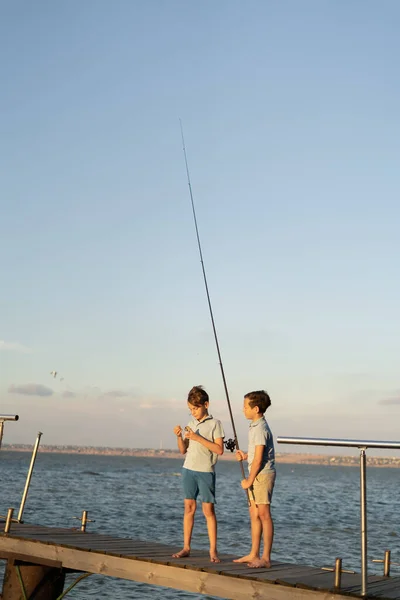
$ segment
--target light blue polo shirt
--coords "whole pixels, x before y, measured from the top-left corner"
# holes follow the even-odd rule
[[[264,473],[272,471],[275,471],[275,454],[274,450],[273,435],[263,415],[261,418],[256,421],[250,423],[249,431],[248,450],[248,468],[250,473],[252,463],[254,459],[255,451],[255,447],[258,445],[264,445],[264,449],[261,467],[259,473]]]
[[[212,452],[200,443],[190,439],[183,468],[201,472],[213,472],[218,458],[217,454]],[[213,442],[219,438],[224,438],[225,436],[221,422],[213,418],[211,414],[200,421],[193,419],[187,425],[196,433],[208,440]]]

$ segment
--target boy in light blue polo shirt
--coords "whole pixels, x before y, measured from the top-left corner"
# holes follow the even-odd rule
[[[248,393],[245,395],[243,410],[245,417],[251,421],[249,430],[248,453],[237,450],[236,455],[238,461],[248,460],[248,477],[241,482],[242,488],[249,491],[252,547],[249,554],[233,562],[247,563],[249,567],[258,568],[269,568],[274,529],[270,509],[276,474],[275,469],[275,458],[273,438],[272,433],[264,417],[264,413],[271,404],[270,396],[263,390]],[[260,553],[261,535],[263,536],[264,548],[261,558]]]
[[[177,425],[174,429],[180,452],[187,455],[182,470],[182,479],[184,494],[184,518],[183,522],[184,538],[184,545],[181,551],[173,555],[174,558],[182,558],[190,555],[192,533],[197,505],[196,501],[199,493],[202,501],[202,508],[206,519],[210,545],[210,556],[211,562],[220,563],[217,552],[217,522],[214,508],[215,498],[215,477],[214,466],[217,462],[218,456],[223,454],[224,448],[223,442],[224,434],[221,422],[215,419],[208,413],[209,399],[207,392],[200,386],[195,386],[189,391],[187,403],[193,418],[183,432],[181,426]]]

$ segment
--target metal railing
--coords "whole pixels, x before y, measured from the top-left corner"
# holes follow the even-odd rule
[[[369,448],[392,449],[400,450],[400,442],[388,441],[353,440],[339,439],[311,438],[293,437],[289,437],[277,436],[277,443],[301,445],[348,447],[352,447],[359,448],[360,452],[360,524],[361,546],[361,596],[366,596],[367,592],[367,579],[368,575],[367,560],[367,500],[366,477],[366,450]]]
[[[0,414],[0,447],[1,449],[3,435],[4,427],[4,422],[7,421],[18,421],[19,417],[18,415],[6,415]]]
[[[11,522],[23,523],[22,519],[28,493],[32,476],[37,454],[38,452],[41,437],[43,434],[39,430],[37,437],[33,450],[30,464],[23,493],[19,510],[18,515],[16,519],[13,518],[13,514],[14,508],[10,508],[7,517],[0,515],[0,518],[5,518]],[[10,511],[12,512],[10,517]]]

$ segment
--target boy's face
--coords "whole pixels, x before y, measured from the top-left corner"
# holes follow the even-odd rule
[[[208,402],[207,402],[203,405],[199,406],[195,406],[193,405],[188,402],[188,407],[192,416],[197,420],[199,421],[203,419],[204,417],[208,415]]]
[[[250,406],[248,398],[244,397],[243,411],[246,418],[247,419],[254,421],[259,419],[261,415],[260,414],[258,407],[253,408]]]

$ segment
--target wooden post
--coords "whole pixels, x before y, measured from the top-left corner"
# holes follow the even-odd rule
[[[32,564],[23,563],[14,559],[8,559],[3,581],[2,600],[20,600],[23,596],[22,590],[17,568],[18,567],[24,586],[26,597],[29,598],[33,597],[37,600],[55,600],[63,592],[65,578],[65,574],[62,568]]]

